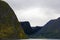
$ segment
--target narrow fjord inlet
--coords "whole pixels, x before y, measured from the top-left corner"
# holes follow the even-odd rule
[[[23,0],[23,1],[22,0],[19,0],[19,1],[22,1],[22,2],[19,2],[20,4],[18,4],[18,2],[17,3],[18,5],[21,5],[21,6],[18,6],[18,8],[14,10],[13,10],[14,8],[10,6],[10,4],[7,2],[6,1],[0,0],[0,39],[5,40],[5,39],[60,39],[60,14],[59,13],[60,12],[60,9],[59,8],[57,9],[58,11],[55,10],[54,9],[51,9],[52,8],[51,5],[53,6],[53,8],[56,8],[58,6],[54,5],[54,6],[52,4],[50,5],[50,3],[49,3],[49,5],[48,5],[48,2],[50,2],[50,1],[48,1],[46,2],[46,1],[38,0],[38,1],[36,0],[34,1],[34,0],[29,0],[27,1],[26,0],[25,1]],[[45,8],[46,7],[46,4],[49,6],[50,5],[50,7]],[[42,26],[38,26],[43,24],[46,24]],[[31,26],[33,24],[34,25],[36,24],[36,26]],[[43,7],[39,8],[40,6],[43,6]],[[17,7],[15,4],[14,7]],[[36,2],[38,5],[36,5]],[[22,21],[19,21],[19,19]],[[18,14],[19,16],[16,15]],[[56,3],[58,3],[57,1]],[[19,10],[18,8],[20,8]],[[17,12],[15,12],[16,10]],[[43,6],[44,3],[44,6]],[[39,7],[36,6],[39,6]],[[10,0],[12,2],[12,1]],[[23,2],[25,2],[23,3]],[[29,7],[29,6],[31,6]],[[50,10],[48,11],[48,10]],[[20,17],[20,16],[22,16]],[[8,0],[7,1],[8,1]],[[14,1],[14,0],[13,0]],[[16,0],[15,1],[16,1]],[[34,3],[35,2],[35,3]],[[44,2],[45,2],[45,3]],[[60,3],[60,2],[59,2]],[[54,4],[54,3],[53,3]],[[13,5],[13,4],[12,4]],[[22,4],[22,5],[21,5]],[[41,4],[42,4],[42,5]],[[40,6],[39,6],[40,5]],[[35,7],[34,7],[35,6]],[[50,8],[51,7],[51,8]],[[59,9],[59,10],[58,9]],[[56,11],[56,12],[55,11]],[[20,15],[19,14],[20,14]],[[19,17],[19,18],[18,17]],[[20,19],[21,18],[21,19]],[[45,22],[46,22],[46,23]],[[31,24],[32,23],[32,24]]]

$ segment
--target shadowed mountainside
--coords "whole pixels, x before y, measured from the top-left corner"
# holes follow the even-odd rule
[[[27,21],[23,22],[20,22],[21,25],[24,30],[24,31],[27,35],[31,35],[33,33],[33,29],[31,27],[29,22]]]
[[[19,23],[17,18],[14,12],[10,6],[5,2],[0,0],[0,38],[4,39],[5,38],[27,38],[20,24]]]
[[[60,39],[60,18],[52,20],[51,20],[40,30],[35,34],[30,37],[34,38],[47,38],[56,39]]]
[[[40,35],[45,37],[48,38],[56,38],[60,39],[60,18],[52,20],[50,20],[40,31]]]
[[[25,33],[29,36],[34,34],[42,28],[43,27],[38,26],[34,27],[31,27],[29,22],[27,21],[23,21],[25,22],[20,22],[21,25]]]
[[[43,38],[56,39],[60,39],[60,18],[56,19],[54,19],[49,21],[47,24],[42,27],[38,26],[34,27],[31,27],[29,22],[28,21],[22,22],[20,22],[23,29],[26,34],[31,38]]]

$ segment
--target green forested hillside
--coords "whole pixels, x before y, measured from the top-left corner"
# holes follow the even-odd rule
[[[11,7],[5,2],[0,0],[0,38],[4,39],[5,38],[27,38],[21,26],[18,21],[16,16]]]

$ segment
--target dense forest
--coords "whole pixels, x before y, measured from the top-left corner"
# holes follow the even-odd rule
[[[10,6],[5,2],[0,0],[0,38],[4,39],[5,38],[16,38],[20,39],[23,38],[27,38],[27,37],[24,32],[16,16],[14,12]]]

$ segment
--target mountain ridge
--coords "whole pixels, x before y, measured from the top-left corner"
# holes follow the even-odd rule
[[[60,28],[60,16],[59,18],[52,20],[51,20],[40,30],[31,38],[48,38],[59,39],[60,37],[60,30],[59,32]]]

